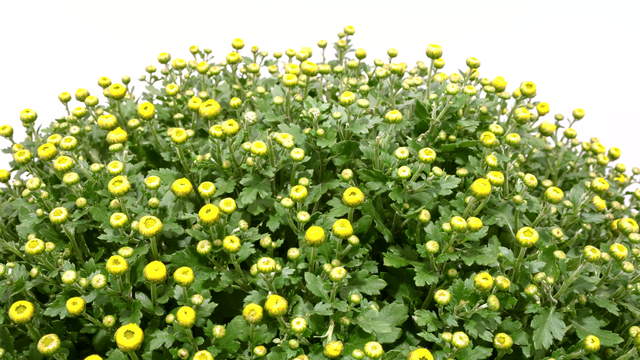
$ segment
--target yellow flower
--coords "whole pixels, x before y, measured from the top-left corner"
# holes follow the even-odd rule
[[[6,125],[0,125],[0,136],[7,138],[11,138],[13,134],[13,127],[5,124]]]
[[[192,308],[188,306],[183,306],[178,309],[176,313],[176,317],[178,324],[184,327],[191,327],[195,324],[196,318],[196,311]]]
[[[551,203],[556,204],[562,201],[564,197],[564,192],[559,188],[554,186],[550,186],[552,187],[547,188],[544,194],[545,198]]]
[[[37,345],[38,352],[44,355],[50,355],[55,353],[59,349],[61,342],[57,334],[48,334],[41,337],[38,342]]]
[[[263,317],[263,309],[260,305],[253,303],[249,303],[251,304],[248,304],[243,308],[242,315],[245,320],[250,323],[257,323],[261,321]]]
[[[293,87],[297,85],[298,83],[298,78],[295,74],[291,73],[287,73],[287,74],[282,75],[281,79],[284,86],[289,87]]]
[[[260,156],[266,154],[268,150],[268,146],[262,141],[258,140],[251,143],[250,152],[255,155]]]
[[[31,160],[32,156],[31,151],[24,149],[18,151],[13,154],[14,161],[19,164],[24,164],[28,163]]]
[[[149,175],[151,176],[147,176],[144,180],[144,183],[147,188],[151,190],[155,190],[156,189],[160,186],[161,182],[161,181],[160,177],[153,175]]]
[[[344,344],[340,341],[332,341],[330,342],[324,346],[323,353],[326,357],[331,358],[336,358],[342,355],[344,348]]]
[[[589,335],[584,338],[583,343],[583,348],[584,348],[586,352],[590,353],[599,351],[601,345],[600,340],[597,336],[593,335]]]
[[[106,90],[106,95],[107,95],[112,98],[117,99],[122,99],[125,95],[127,90],[125,85],[118,83],[112,83]]]
[[[193,270],[189,267],[184,266],[179,268],[174,271],[173,276],[174,280],[180,285],[184,287],[188,286],[192,283],[193,283],[195,276]]]
[[[387,122],[392,124],[401,122],[403,120],[403,116],[401,112],[396,109],[388,111],[385,115],[384,118]]]
[[[347,238],[352,235],[353,235],[353,229],[351,224],[349,220],[347,219],[337,219],[332,226],[332,230],[333,234],[341,238]]]
[[[205,350],[201,350],[197,352],[196,352],[193,357],[193,360],[214,360],[214,357],[209,351]]]
[[[165,281],[167,276],[167,270],[165,265],[161,262],[156,260],[149,263],[145,266],[143,270],[143,274],[146,280],[151,282],[155,282],[157,283]]]
[[[500,350],[504,350],[509,349],[512,347],[513,343],[513,339],[508,334],[504,333],[499,333],[495,335],[493,342],[495,348]]]
[[[68,218],[68,211],[66,208],[62,207],[57,207],[53,209],[50,211],[49,216],[50,221],[54,224],[60,224],[65,222]]]
[[[618,259],[619,260],[624,260],[628,255],[628,250],[626,246],[620,243],[617,242],[610,245],[609,250],[614,258]]]
[[[237,236],[233,235],[229,235],[223,238],[223,247],[225,251],[232,253],[234,253],[240,250],[241,246],[241,242],[239,238]]]
[[[117,129],[112,130],[107,134],[106,139],[109,144],[123,143],[127,141],[128,137],[128,135],[126,131],[120,127],[115,128]]]
[[[471,184],[470,189],[472,193],[475,197],[480,198],[486,197],[490,195],[492,189],[491,184],[489,180],[485,178],[480,178],[478,179],[477,179]]]
[[[208,99],[200,104],[199,109],[199,115],[205,119],[211,119],[221,113],[222,109],[220,105],[216,100],[212,99]]]
[[[350,91],[346,91],[339,95],[339,101],[341,105],[346,106],[350,105],[354,103],[356,99],[356,95],[352,92]]]
[[[115,334],[115,340],[117,345],[119,349],[126,352],[130,351],[134,351],[138,349],[141,345],[144,339],[144,332],[138,325],[133,323],[129,323],[118,328]]]
[[[110,162],[107,165],[107,171],[112,175],[116,175],[121,173],[124,169],[124,165],[121,161],[115,160]]]
[[[75,164],[74,160],[70,157],[65,155],[64,155],[57,157],[53,162],[53,166],[56,171],[64,172],[72,168]]]
[[[224,120],[221,125],[223,132],[227,135],[234,135],[240,130],[240,126],[236,120],[234,119],[229,119],[225,121]]]
[[[531,227],[526,226],[519,229],[516,234],[516,239],[521,246],[526,247],[532,247],[538,242],[539,238],[539,234],[535,229]]]
[[[499,186],[503,185],[505,180],[504,174],[502,172],[498,171],[489,171],[486,175],[486,177],[492,185]]]
[[[441,58],[443,53],[442,47],[439,45],[434,44],[430,44],[427,46],[426,53],[427,57],[428,57],[433,60]]]
[[[116,275],[120,275],[128,270],[128,264],[127,260],[123,257],[119,255],[113,255],[107,260],[106,265],[106,270],[111,274]]]
[[[121,196],[125,194],[130,190],[131,186],[128,180],[125,176],[119,175],[111,179],[108,183],[108,189],[111,194],[115,196]]]
[[[418,349],[411,351],[408,355],[408,360],[434,360],[434,358],[432,354],[428,349],[424,348],[418,348]]]
[[[436,152],[432,149],[427,147],[428,148],[423,148],[419,150],[418,155],[419,160],[424,163],[433,163],[435,160],[437,156]]]
[[[34,315],[35,309],[34,305],[30,302],[25,300],[20,300],[15,302],[10,306],[8,314],[10,319],[14,322],[20,324],[28,322],[32,319]]]
[[[114,228],[119,228],[123,226],[128,222],[128,218],[126,214],[119,212],[115,212],[117,213],[113,213],[110,217],[110,225]]]
[[[536,94],[536,85],[534,82],[530,81],[526,81],[521,83],[520,88],[521,93],[526,97],[534,97]]]
[[[138,226],[138,232],[142,235],[146,237],[151,237],[155,236],[161,232],[163,228],[163,224],[160,219],[154,216],[150,215],[146,215],[139,219]]]
[[[96,354],[92,354],[94,355],[90,355],[84,358],[84,360],[102,360],[104,359],[100,356]]]
[[[312,246],[317,246],[321,244],[325,241],[326,235],[325,237],[325,232],[323,228],[319,226],[313,225],[306,230],[305,235],[305,239],[308,244]]]
[[[487,291],[492,289],[493,287],[494,281],[492,276],[487,272],[480,272],[474,276],[474,286],[480,290]]]
[[[170,128],[168,132],[171,139],[174,143],[179,144],[186,142],[188,135],[186,130],[182,128]]]
[[[7,183],[11,176],[11,174],[8,170],[4,169],[0,169],[0,182]]]
[[[293,200],[297,201],[301,201],[305,199],[307,197],[308,193],[307,189],[305,186],[301,185],[296,185],[291,188],[290,192],[290,196]]]
[[[86,302],[85,301],[82,297],[71,297],[73,298],[69,298],[66,302],[66,309],[69,314],[73,316],[76,316],[82,313],[85,309]]]
[[[229,214],[233,213],[236,209],[237,208],[235,200],[232,198],[225,198],[220,201],[218,205],[219,207],[224,213]]]
[[[272,294],[268,296],[264,307],[271,316],[280,316],[286,313],[288,308],[288,304],[287,300],[283,297],[275,294]]]
[[[212,224],[216,222],[219,218],[220,212],[219,208],[213,204],[206,204],[199,210],[198,215],[201,222],[205,224]]]
[[[293,332],[297,334],[301,334],[303,332],[307,329],[307,321],[305,318],[301,317],[297,317],[290,321],[291,328]]]
[[[42,160],[49,160],[56,156],[58,152],[56,147],[54,144],[50,143],[44,143],[37,148],[37,153],[38,157]]]
[[[348,206],[352,207],[356,207],[360,205],[364,202],[365,198],[364,193],[357,187],[349,187],[343,192],[342,199],[344,203]]]
[[[174,181],[171,186],[171,189],[174,194],[179,197],[185,197],[189,195],[193,191],[193,187],[192,183],[186,178],[184,177]]]
[[[37,118],[37,113],[33,110],[28,108],[23,110],[20,113],[20,120],[24,123],[28,124],[34,122]]]
[[[382,346],[379,342],[373,341],[369,341],[371,342],[367,342],[364,346],[364,353],[370,358],[374,359],[379,358],[384,354],[384,350]]]
[[[103,114],[98,117],[97,121],[98,127],[99,127],[104,130],[110,130],[116,127],[118,123],[118,120],[115,115],[111,114]]]
[[[209,181],[206,181],[201,183],[198,187],[198,193],[199,193],[201,197],[206,199],[209,198],[214,195],[216,191],[216,187],[214,183]]]
[[[590,262],[596,262],[600,260],[601,256],[601,251],[597,248],[591,245],[588,245],[583,248],[583,256]]]
[[[148,102],[143,102],[137,106],[137,112],[139,116],[143,119],[147,120],[152,118],[155,114],[155,107],[152,103]]]
[[[33,239],[29,239],[25,245],[25,252],[30,255],[37,255],[41,253],[45,250],[45,243],[43,240],[36,238],[31,238]]]

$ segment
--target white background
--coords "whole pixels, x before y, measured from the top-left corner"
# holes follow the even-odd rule
[[[437,43],[444,47],[448,73],[464,66],[465,57],[474,56],[482,60],[481,75],[491,77],[502,75],[509,81],[508,91],[525,79],[538,83],[538,98],[551,104],[552,113],[560,112],[566,115],[575,107],[586,108],[587,116],[577,127],[581,140],[597,135],[606,146],[617,146],[623,149],[622,160],[630,166],[640,166],[640,142],[638,138],[640,79],[640,10],[633,0],[533,1],[399,1],[214,1],[48,1],[4,0],[0,6],[0,123],[10,123],[22,135],[18,118],[21,108],[30,107],[39,113],[39,124],[64,114],[56,96],[62,91],[74,92],[78,87],[85,87],[97,94],[102,93],[96,82],[99,76],[108,76],[115,80],[127,74],[134,79],[143,73],[145,65],[154,64],[158,53],[168,51],[175,57],[189,58],[188,46],[211,47],[220,60],[230,49],[230,41],[237,36],[243,38],[248,46],[257,45],[269,52],[314,45],[320,39],[335,40],[337,32],[347,25],[354,25],[356,46],[367,49],[370,59],[383,56],[387,48],[394,47],[400,51],[399,59],[410,64],[425,59],[424,50],[427,43]],[[8,155],[0,155],[0,167],[7,167]],[[7,146],[6,140],[0,140],[0,146]]]

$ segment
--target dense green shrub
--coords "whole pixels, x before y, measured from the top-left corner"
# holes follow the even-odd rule
[[[35,126],[36,112],[26,109],[19,115],[28,134],[22,142],[14,142],[10,125],[0,127],[13,159],[10,170],[1,170],[0,239],[0,358],[109,359],[292,359],[491,359],[638,358],[639,277],[640,237],[636,216],[640,191],[631,192],[640,170],[626,171],[616,147],[607,149],[596,138],[580,143],[572,127],[585,113],[577,108],[569,117],[549,115],[549,104],[537,101],[534,82],[508,86],[504,77],[482,78],[478,59],[469,58],[465,70],[445,74],[441,47],[429,44],[426,59],[411,67],[396,60],[397,50],[390,49],[386,60],[365,61],[367,53],[352,46],[353,27],[346,27],[329,52],[325,40],[314,49],[269,54],[235,39],[227,56],[193,46],[190,61],[160,54],[158,68],[149,65],[134,89],[128,77],[115,84],[105,76],[98,81],[102,94],[84,89],[58,96],[68,114],[41,130]]]

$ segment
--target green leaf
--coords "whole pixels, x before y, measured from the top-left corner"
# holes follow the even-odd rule
[[[401,336],[401,330],[398,326],[402,324],[408,317],[408,307],[402,303],[394,302],[384,307],[379,311],[373,309],[369,309],[361,313],[356,319],[359,326],[366,332],[374,335],[379,342],[384,343],[388,343],[396,341]]]
[[[360,292],[364,294],[371,295],[379,295],[381,290],[386,287],[387,283],[382,279],[374,275],[370,275],[368,271],[359,271],[352,275],[352,277],[349,282],[349,288]],[[306,274],[305,277],[306,280]]]
[[[545,308],[540,311],[540,313],[534,316],[531,322],[531,327],[533,329],[533,341],[535,348],[539,350],[544,349],[548,349],[552,344],[554,339],[558,340],[562,339],[567,329],[567,327],[563,320],[562,314],[555,311],[555,308]]]
[[[169,349],[172,345],[175,339],[172,334],[165,330],[157,330],[151,334],[149,338],[150,338],[149,345],[149,350],[152,351],[163,347]]]
[[[590,297],[590,299],[593,303],[602,308],[607,310],[608,311],[612,314],[617,316],[621,315],[617,305],[613,302],[606,298],[602,296],[592,296],[594,297]]]
[[[323,299],[328,299],[328,291],[324,288],[324,283],[321,278],[314,274],[307,271],[304,275],[305,280],[307,289],[314,295]]]
[[[623,342],[625,340],[617,334],[611,331],[602,329],[607,323],[592,316],[590,316],[578,321],[571,321],[576,330],[577,335],[582,339],[589,335],[595,335],[600,339],[601,345],[606,347],[615,345]]]

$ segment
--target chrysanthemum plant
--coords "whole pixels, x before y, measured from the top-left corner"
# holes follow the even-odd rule
[[[20,114],[27,138],[17,143],[8,124],[0,128],[13,160],[7,170],[1,170],[0,217],[0,358],[5,359],[220,359],[314,360],[319,359],[638,359],[640,342],[639,228],[636,219],[640,191],[630,191],[640,171],[616,162],[621,150],[606,147],[595,138],[580,143],[572,126],[585,115],[579,108],[569,116],[549,115],[550,105],[537,100],[533,81],[511,86],[503,77],[482,77],[479,59],[467,58],[465,70],[446,74],[440,46],[428,45],[425,60],[411,67],[396,60],[398,50],[388,49],[388,58],[366,62],[367,52],[352,45],[353,27],[346,27],[330,52],[324,40],[317,47],[269,54],[235,39],[227,55],[192,46],[190,61],[161,54],[134,86],[127,76],[116,82],[104,77],[97,80],[102,92],[84,89],[58,95],[67,115],[36,128],[37,112],[27,109]]]

